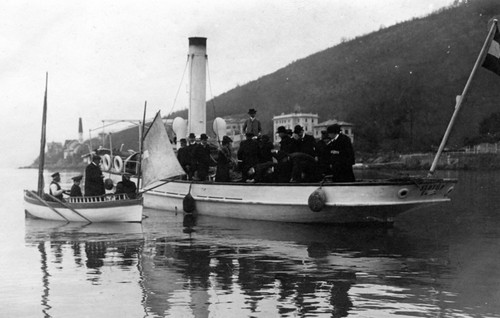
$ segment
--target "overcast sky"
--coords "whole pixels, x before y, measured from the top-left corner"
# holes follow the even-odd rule
[[[416,17],[421,17],[450,4],[453,0],[244,0],[165,1],[93,0],[80,1],[56,0],[37,1],[0,0],[0,101],[3,105],[0,123],[0,140],[4,149],[1,166],[20,166],[30,164],[38,156],[45,78],[45,71],[49,74],[47,140],[62,142],[66,139],[77,139],[78,117],[82,117],[85,139],[89,137],[89,130],[102,125],[102,120],[115,119],[142,119],[144,101],[148,102],[148,117],[152,117],[157,110],[161,110],[163,115],[186,107],[186,88],[182,81],[188,49],[188,37],[195,36],[207,37],[207,48],[210,83],[207,87],[207,99],[275,71],[301,58],[336,45],[343,39],[350,39]]]

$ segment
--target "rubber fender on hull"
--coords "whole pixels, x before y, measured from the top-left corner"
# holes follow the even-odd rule
[[[326,195],[323,189],[319,188],[314,191],[311,194],[308,199],[308,205],[312,212],[320,212],[324,207],[326,203]]]
[[[192,213],[195,209],[195,201],[191,194],[189,193],[184,197],[183,202],[183,208],[184,212],[188,213]]]

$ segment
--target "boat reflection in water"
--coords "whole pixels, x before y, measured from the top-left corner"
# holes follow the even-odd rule
[[[390,315],[404,309],[407,316],[438,314],[453,303],[453,295],[438,292],[441,287],[437,279],[447,270],[439,248],[426,249],[426,240],[412,240],[393,229],[370,227],[346,227],[266,222],[169,214],[154,210],[146,210],[148,217],[142,224],[56,225],[42,221],[26,220],[26,243],[37,247],[41,256],[42,282],[42,304],[44,313],[53,316],[82,316],[99,313],[112,313],[127,317],[273,317],[314,316],[343,317],[354,311],[366,314]],[[67,303],[67,292],[81,301]]]
[[[164,236],[160,236],[147,240],[141,263],[143,272],[145,295],[145,307],[160,316],[215,317],[291,317],[299,315],[315,317],[327,313],[329,317],[344,317],[353,309],[368,313],[389,314],[403,309],[411,316],[439,312],[450,305],[439,307],[449,300],[446,295],[440,295],[438,299],[432,299],[439,288],[435,278],[445,265],[437,254],[431,255],[418,248],[426,245],[425,240],[418,243],[405,242],[404,236],[393,237],[396,230],[373,227],[339,227],[328,225],[280,224],[271,222],[245,221],[233,219],[185,216],[181,222],[179,213],[176,224],[180,227]],[[157,216],[149,209],[149,220],[154,222],[145,224],[146,231],[159,234],[158,228],[171,229],[173,221],[161,221],[165,214],[159,211]],[[434,259],[433,264],[426,263],[424,269],[418,257],[418,253],[426,253],[426,258]],[[404,287],[418,284],[417,291]],[[421,303],[432,303],[436,305],[423,308]]]
[[[134,287],[140,279],[140,273],[137,269],[144,242],[142,227],[140,223],[98,223],[86,224],[41,220],[26,218],[25,223],[25,245],[36,247],[40,256],[42,280],[41,291],[41,310],[44,317],[76,317],[99,316],[109,312],[122,313],[136,313],[140,316],[144,315],[142,307],[121,301],[129,297],[131,292],[140,298],[140,289]],[[116,298],[121,299],[118,304]]]

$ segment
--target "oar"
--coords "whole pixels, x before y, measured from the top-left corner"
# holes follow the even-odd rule
[[[49,208],[60,216],[65,220],[68,222],[69,222],[69,220],[54,208],[47,203],[46,201],[41,198],[33,191],[28,191],[31,195],[43,204]]]
[[[168,180],[164,181],[164,182],[160,184],[155,186],[148,189],[143,189],[142,191],[138,192],[138,195],[141,195],[146,192],[152,190],[168,183],[172,181],[173,180]]]
[[[77,211],[71,207],[67,204],[55,197],[49,194],[46,194],[55,201],[67,208],[74,212],[74,213],[78,215],[84,219],[89,223],[92,223],[92,221],[87,218]]]

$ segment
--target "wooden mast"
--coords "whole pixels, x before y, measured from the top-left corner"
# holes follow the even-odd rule
[[[477,70],[481,64],[487,52],[497,28],[497,21],[498,20],[494,19],[488,35],[485,41],[478,57],[469,77],[467,82],[461,95],[457,96],[457,99],[454,112],[441,142],[430,169],[428,173],[428,177],[431,177],[434,173],[440,156],[446,144],[463,101],[468,91],[473,78]]]
[[[37,192],[39,196],[42,196],[44,189],[44,180],[43,176],[45,157],[46,133],[46,128],[47,106],[47,98],[48,76],[48,72],[46,72],[46,81],[44,98],[43,111],[42,119],[41,136],[40,145],[39,162],[38,183]]]

